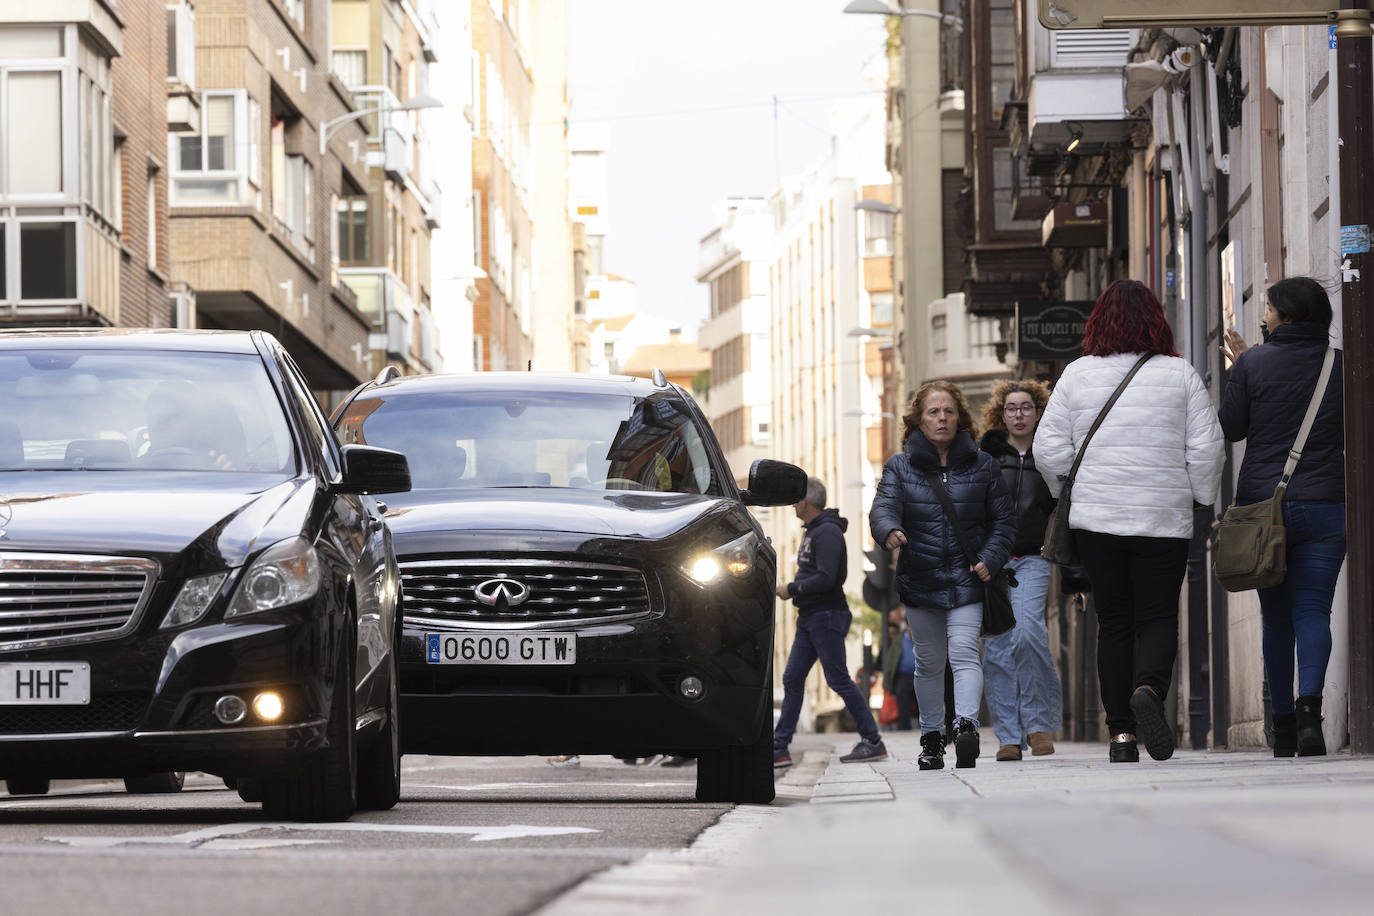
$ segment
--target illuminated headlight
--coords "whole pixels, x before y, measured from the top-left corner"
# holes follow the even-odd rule
[[[300,537],[275,544],[264,551],[248,569],[240,581],[231,604],[225,615],[226,619],[275,609],[304,601],[315,595],[319,582],[319,563],[314,548]]]
[[[222,572],[190,579],[185,582],[160,626],[164,629],[169,629],[193,624],[203,618],[215,598],[219,593],[228,573]]]
[[[727,573],[736,578],[745,578],[753,571],[758,544],[758,538],[752,531],[737,539],[694,558],[682,568],[689,578],[701,587],[711,585],[723,579]]]

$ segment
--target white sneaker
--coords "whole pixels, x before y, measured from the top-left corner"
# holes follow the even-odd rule
[[[653,766],[662,763],[665,759],[665,754],[657,754],[646,758],[642,758],[637,762],[641,766]]]
[[[576,767],[580,765],[580,755],[561,755],[548,758],[547,762],[551,765],[557,767]]]

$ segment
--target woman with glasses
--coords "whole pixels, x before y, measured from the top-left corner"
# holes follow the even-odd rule
[[[999,744],[995,761],[1020,761],[1027,743],[1034,757],[1055,753],[1052,735],[1061,725],[1061,689],[1050,651],[1045,611],[1052,564],[1040,556],[1047,520],[1056,503],[1042,477],[1037,473],[1032,444],[1040,413],[1049,400],[1049,389],[1039,381],[1021,379],[998,381],[983,414],[985,431],[979,447],[998,461],[1004,479],[1012,495],[1017,517],[1017,532],[1007,567],[1013,570],[1019,585],[1010,591],[1016,625],[1004,634],[984,638],[983,661],[986,698]]]
[[[1038,469],[1056,497],[1079,449],[1110,398],[1138,362],[1141,367],[1125,387],[1087,447],[1073,485],[1069,524],[1094,595],[1098,621],[1097,660],[1101,697],[1111,737],[1109,759],[1114,762],[1138,762],[1137,734],[1154,760],[1168,759],[1175,750],[1176,728],[1163,703],[1172,682],[1178,647],[1178,606],[1193,529],[1195,505],[1212,506],[1218,491],[1224,455],[1222,433],[1209,393],[1195,369],[1175,352],[1173,333],[1156,296],[1138,281],[1123,280],[1112,283],[1098,298],[1086,324],[1082,357],[1066,366],[1043,413],[1034,438]]]
[[[1273,712],[1274,757],[1325,755],[1326,747],[1322,730],[1322,693],[1332,645],[1331,614],[1336,582],[1346,554],[1345,485],[1341,351],[1337,350],[1316,417],[1282,503],[1287,542],[1287,577],[1278,585],[1257,590],[1261,610],[1262,652]],[[1233,361],[1219,416],[1227,439],[1247,441],[1236,489],[1236,504],[1249,505],[1272,497],[1312,397],[1329,343],[1332,307],[1323,287],[1310,277],[1291,277],[1271,285],[1261,325],[1263,344],[1249,349],[1237,330],[1228,330],[1223,353]],[[1297,666],[1297,700],[1293,699],[1295,650]]]

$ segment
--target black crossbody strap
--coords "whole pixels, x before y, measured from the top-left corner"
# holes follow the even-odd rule
[[[1108,413],[1124,391],[1137,372],[1156,354],[1146,353],[1136,362],[1102,408],[1086,436],[1076,455],[1074,462],[1066,479],[1067,483],[1072,484],[1084,456],[1086,448]]]
[[[958,517],[950,495],[938,473],[928,473],[927,476],[932,487],[954,529],[957,538],[971,566],[976,565],[979,561],[978,555],[971,542]]]

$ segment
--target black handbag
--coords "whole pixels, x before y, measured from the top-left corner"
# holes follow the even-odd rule
[[[1000,635],[1015,627],[1015,618],[1009,590],[1019,585],[1013,571],[1003,566],[984,586],[982,636],[993,636]],[[960,521],[950,496],[938,474],[928,474],[931,485],[953,527],[962,549],[971,567],[981,561]]]
[[[1136,362],[1102,408],[1078,450],[1068,476],[1062,481],[1058,500],[1048,519],[1041,554],[1043,558],[1062,566],[1076,566],[1081,565],[1075,540],[1069,525],[1071,505],[1072,487],[1087,446],[1110,410],[1134,376],[1154,354],[1146,353]]]

